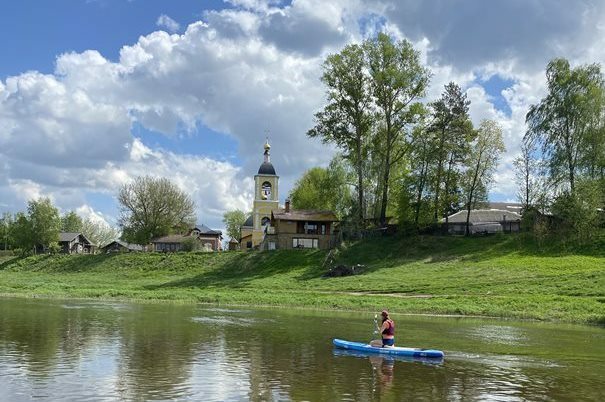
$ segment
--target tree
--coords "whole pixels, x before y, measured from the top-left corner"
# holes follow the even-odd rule
[[[598,227],[603,224],[602,212],[598,209],[603,205],[603,189],[599,182],[582,178],[577,181],[576,186],[576,190],[573,194],[569,191],[564,191],[556,197],[551,207],[553,214],[557,217],[559,221],[556,229],[559,233],[560,237],[566,240],[571,240],[581,244],[585,244],[593,241],[598,232]]]
[[[12,231],[14,244],[17,248],[21,250],[21,254],[24,255],[28,254],[29,252],[33,250],[36,244],[34,238],[31,223],[28,218],[23,212],[20,212],[15,215]]]
[[[450,82],[445,86],[445,90],[437,101],[431,103],[432,117],[433,121],[429,127],[429,133],[433,138],[434,171],[433,188],[434,210],[433,221],[437,223],[442,211],[446,218],[449,216],[451,202],[449,198],[455,184],[458,169],[464,161],[465,155],[468,151],[468,145],[472,140],[473,128],[468,113],[470,102],[457,84]],[[442,194],[446,200],[440,199]]]
[[[351,203],[351,196],[346,171],[340,162],[338,158],[334,158],[327,168],[315,167],[308,170],[298,179],[290,193],[291,202],[294,208],[303,209],[328,210],[334,211],[337,217],[341,218],[348,214],[348,210]]]
[[[549,164],[551,181],[555,183],[563,183],[570,191],[573,198],[577,176],[584,170],[590,169],[589,160],[597,157],[587,158],[587,148],[600,149],[598,131],[602,126],[602,109],[604,93],[604,82],[599,65],[593,64],[571,68],[567,59],[554,59],[548,64],[546,72],[549,93],[537,104],[531,106],[525,118],[528,128],[525,138],[541,145],[541,149]]]
[[[325,142],[335,143],[343,152],[344,157],[354,166],[357,178],[357,203],[356,212],[360,225],[364,220],[364,162],[367,152],[367,144],[371,126],[371,101],[368,84],[369,78],[366,73],[367,67],[363,49],[360,45],[353,44],[345,47],[340,53],[328,56],[323,65],[323,71],[322,80],[327,88],[328,103],[323,110],[315,115],[316,126],[306,133],[311,137],[319,137]]]
[[[120,231],[117,229],[101,221],[88,218],[82,221],[81,231],[87,239],[96,245],[101,247],[120,237]]]
[[[366,41],[364,45],[369,68],[371,92],[377,112],[376,116],[380,123],[376,152],[378,152],[382,161],[382,176],[379,180],[381,187],[381,204],[379,216],[380,224],[386,224],[386,213],[388,201],[391,168],[402,159],[408,150],[409,141],[405,141],[406,127],[416,122],[423,109],[419,103],[414,102],[424,95],[430,76],[429,70],[422,66],[420,59],[420,53],[414,49],[411,43],[405,40],[395,43],[391,37],[381,32],[377,37]]]
[[[119,191],[118,198],[121,208],[121,214],[119,220],[119,224],[122,230],[123,238],[127,241],[140,244],[148,244],[152,238],[186,230],[195,224],[195,205],[187,193],[182,191],[167,179],[147,176],[138,177],[131,182],[122,186]]]
[[[239,241],[241,238],[241,227],[245,222],[249,214],[247,214],[243,211],[236,209],[237,210],[228,211],[223,214],[223,220],[222,220],[225,225],[227,234],[230,238],[235,239]]]
[[[466,206],[467,212],[466,225],[465,234],[469,234],[470,215],[471,210],[481,194],[487,196],[487,191],[493,179],[493,174],[499,161],[500,155],[505,149],[502,137],[502,131],[496,122],[489,120],[483,120],[477,132],[477,136],[471,147],[470,152],[466,161],[467,165],[465,185]]]
[[[35,246],[42,246],[43,249],[47,249],[52,245],[59,243],[59,234],[61,226],[61,221],[58,209],[54,206],[49,198],[41,198],[38,200],[29,201],[27,210],[28,212],[28,219],[30,223],[33,238]]]
[[[531,142],[523,141],[520,155],[515,159],[513,163],[515,170],[515,177],[518,188],[517,197],[521,204],[523,211],[527,211],[533,207],[543,210],[545,206],[546,198],[546,183],[543,177],[542,172],[541,163],[536,157],[535,153],[536,151],[534,146]]]
[[[82,218],[74,211],[70,211],[61,217],[61,231],[66,232],[82,232],[83,223]]]
[[[2,214],[2,218],[0,218],[0,230],[2,235],[3,249],[7,251],[12,242],[12,238],[11,235],[13,227],[14,222],[14,218],[9,212],[5,212]]]

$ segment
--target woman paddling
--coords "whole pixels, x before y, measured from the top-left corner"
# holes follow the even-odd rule
[[[377,324],[377,330],[381,333],[382,340],[374,340],[371,342],[371,346],[378,347],[390,347],[394,346],[394,341],[395,325],[394,320],[390,319],[389,314],[387,310],[383,310],[381,313],[382,319],[382,324],[379,328]]]

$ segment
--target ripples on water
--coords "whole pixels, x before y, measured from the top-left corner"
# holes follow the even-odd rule
[[[605,400],[602,379],[605,374],[605,330],[598,328],[505,322],[398,317],[398,342],[444,349],[447,357],[440,361],[370,356],[332,349],[331,338],[345,336],[352,340],[368,340],[372,329],[372,317],[346,314],[215,308],[200,308],[193,306],[141,305],[122,303],[52,302],[0,300],[0,401],[58,400],[97,401],[112,400],[202,400],[206,401],[273,400],[454,400]]]

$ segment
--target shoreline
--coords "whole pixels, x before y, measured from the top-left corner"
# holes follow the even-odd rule
[[[15,293],[8,293],[0,293],[0,299],[20,299],[66,301],[98,302],[105,303],[121,303],[169,305],[194,306],[196,305],[235,308],[266,309],[291,310],[326,312],[361,313],[377,313],[382,307],[374,309],[359,309],[339,307],[323,307],[299,304],[273,304],[239,303],[201,301],[195,298],[155,298],[133,297],[71,296],[64,294],[51,295],[47,294]],[[595,322],[584,320],[576,320],[552,318],[543,318],[529,317],[525,315],[494,315],[424,312],[417,312],[401,311],[397,309],[389,309],[390,313],[396,316],[447,318],[478,319],[525,322],[560,323],[605,328],[605,323]]]

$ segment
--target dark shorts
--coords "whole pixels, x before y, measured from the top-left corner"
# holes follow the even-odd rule
[[[384,339],[383,337],[382,342],[383,347],[386,346],[393,346],[394,344],[394,339]]]

